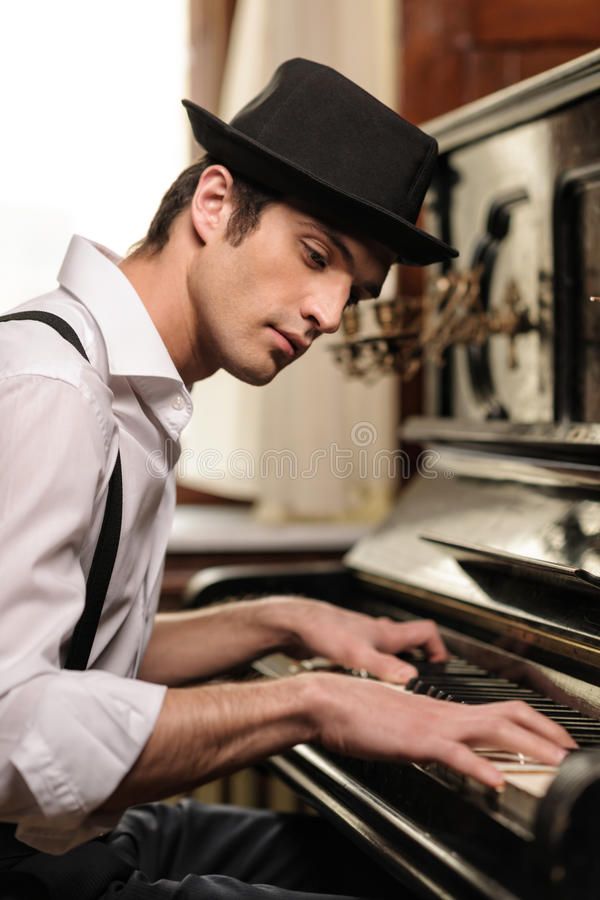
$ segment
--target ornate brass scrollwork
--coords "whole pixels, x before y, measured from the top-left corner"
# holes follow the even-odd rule
[[[438,278],[422,298],[377,301],[374,308],[378,332],[361,336],[359,306],[350,307],[344,312],[342,326],[344,340],[332,348],[335,358],[347,375],[372,380],[387,372],[398,372],[406,381],[415,376],[426,360],[442,366],[446,349],[455,344],[480,346],[495,334],[506,334],[510,339],[510,365],[515,366],[517,362],[514,340],[516,336],[536,328],[522,299],[515,281],[510,280],[499,306],[485,311],[480,298],[481,267],[469,271],[448,273]]]

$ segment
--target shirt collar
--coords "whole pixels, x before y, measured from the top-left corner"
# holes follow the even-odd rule
[[[105,247],[75,234],[71,241],[58,276],[59,283],[83,302],[90,311],[100,327],[106,344],[110,373],[116,375],[168,378],[182,384],[181,378],[158,331],[139,296],[125,275],[118,267],[121,258]]]
[[[118,266],[121,258],[103,246],[76,235],[72,238],[58,276],[59,284],[80,300],[90,312],[101,330],[107,350],[108,364],[111,375],[123,376],[133,380],[137,389],[155,410],[169,433],[177,437],[191,416],[192,410],[191,398],[158,331],[138,294]]]

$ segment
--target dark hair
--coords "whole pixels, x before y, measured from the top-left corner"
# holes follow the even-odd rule
[[[208,167],[220,163],[207,153],[182,172],[168,189],[162,199],[160,205],[151,222],[146,236],[132,248],[132,253],[153,255],[161,251],[167,243],[173,221],[190,203],[201,175]],[[225,236],[233,246],[237,246],[258,226],[261,215],[267,205],[276,201],[279,197],[276,193],[263,188],[233,173],[233,211],[228,223]]]

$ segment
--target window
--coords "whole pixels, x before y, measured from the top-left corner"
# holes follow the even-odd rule
[[[103,0],[98,2],[75,0],[21,0],[17,3],[0,3],[0,79],[2,98],[2,136],[0,166],[0,312],[54,287],[57,273],[71,234],[80,233],[121,253],[142,237],[165,189],[188,162],[189,132],[186,115],[179,101],[187,92],[188,0]]]

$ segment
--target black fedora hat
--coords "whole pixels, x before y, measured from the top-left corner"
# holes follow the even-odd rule
[[[423,265],[457,256],[458,251],[414,225],[432,176],[437,153],[437,142],[351,81],[327,66],[297,57],[280,65],[265,89],[232,119],[230,125],[188,100],[183,100],[197,141],[213,157],[242,176],[289,197],[298,197],[324,216],[338,221],[394,250],[400,263]]]

